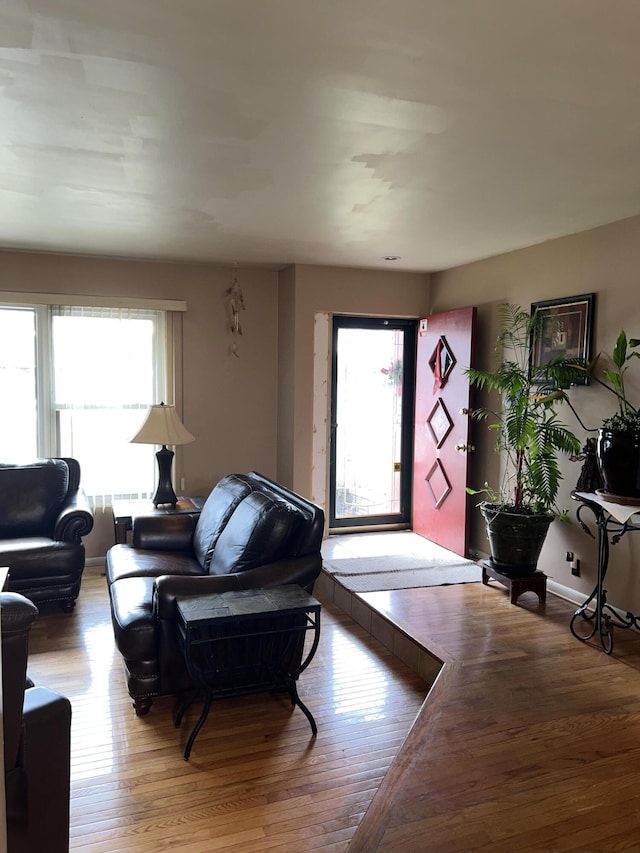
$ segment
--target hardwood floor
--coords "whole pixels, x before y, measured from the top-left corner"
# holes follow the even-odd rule
[[[348,853],[459,853],[463,851],[575,853],[607,853],[640,850],[640,673],[640,633],[616,629],[614,655],[606,656],[596,642],[582,644],[569,633],[569,620],[576,607],[550,594],[545,606],[529,591],[513,607],[504,588],[465,584],[454,586],[364,594],[362,598],[446,663],[351,843]]]
[[[69,696],[73,705],[72,748],[71,851],[90,853],[178,850],[187,853],[287,851],[344,851],[425,698],[428,685],[352,621],[331,605],[323,606],[321,642],[317,656],[299,681],[299,692],[317,719],[319,734],[314,741],[306,718],[298,709],[292,713],[287,697],[253,696],[216,702],[187,762],[182,759],[184,743],[199,711],[191,710],[179,731],[173,724],[173,699],[156,700],[149,716],[138,719],[132,710],[113,641],[105,579],[87,571],[74,614],[43,610],[31,633],[29,673],[33,680]]]
[[[190,853],[242,853],[327,851],[357,853],[447,853],[484,850],[496,853],[535,851],[598,853],[640,849],[640,632],[616,631],[615,654],[608,658],[595,643],[582,644],[569,634],[568,623],[575,606],[550,594],[544,606],[533,593],[524,593],[516,608],[501,585],[468,584],[365,594],[347,601],[360,620],[369,607],[371,627],[383,621],[445,664],[425,702],[428,685],[333,605],[324,603],[321,647],[300,681],[300,694],[316,717],[320,732],[314,742],[305,716],[281,697],[259,696],[217,701],[187,763],[181,753],[198,710],[194,709],[179,731],[173,725],[173,700],[157,700],[148,718],[134,717],[113,643],[104,577],[88,575],[75,614],[42,613],[32,630],[29,672],[34,680],[68,695],[73,705],[72,750],[71,850],[102,853],[178,850]]]

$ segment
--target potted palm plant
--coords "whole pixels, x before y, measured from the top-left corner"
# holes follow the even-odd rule
[[[504,303],[498,307],[500,331],[496,348],[497,359],[493,370],[468,369],[467,373],[474,387],[499,392],[502,404],[498,410],[483,408],[474,411],[474,417],[489,421],[489,428],[496,432],[496,451],[502,454],[504,470],[499,490],[492,489],[486,484],[482,490],[467,490],[474,494],[484,493],[487,499],[480,506],[487,528],[492,563],[501,570],[514,575],[535,573],[539,555],[551,522],[559,513],[556,502],[562,476],[558,462],[560,454],[577,455],[581,449],[578,439],[560,419],[557,407],[567,399],[565,389],[584,379],[584,366],[574,359],[556,358],[541,366],[533,363],[533,345],[537,335],[542,334],[542,324],[536,312],[532,315],[518,306]]]

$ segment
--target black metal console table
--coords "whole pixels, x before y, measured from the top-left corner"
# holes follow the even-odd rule
[[[585,642],[597,635],[605,654],[612,654],[614,641],[613,634],[614,627],[625,629],[633,627],[640,628],[640,618],[629,611],[623,616],[607,603],[607,592],[604,586],[609,560],[609,546],[618,542],[626,533],[640,530],[640,526],[635,526],[629,522],[635,514],[640,512],[640,505],[633,505],[608,501],[606,496],[593,493],[574,492],[571,497],[580,503],[576,514],[583,530],[593,537],[593,534],[581,517],[583,512],[588,509],[593,514],[597,528],[598,561],[597,566],[597,580],[593,591],[573,616],[570,623],[570,630],[577,639]],[[584,627],[587,633],[580,633],[579,627]]]
[[[200,694],[204,700],[203,709],[187,741],[183,757],[188,761],[195,739],[207,718],[212,699],[253,693],[287,691],[293,705],[300,707],[310,723],[313,735],[317,734],[317,726],[311,713],[298,695],[296,681],[312,660],[318,645],[320,633],[320,603],[296,584],[272,588],[231,591],[218,594],[176,598],[178,631],[187,668],[197,689],[180,706],[176,719],[176,727],[180,725],[185,711]],[[309,631],[313,637],[305,656],[305,639]]]

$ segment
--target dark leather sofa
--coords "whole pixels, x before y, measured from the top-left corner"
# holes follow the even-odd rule
[[[9,567],[8,591],[22,594],[38,605],[59,601],[65,611],[72,611],[79,593],[85,562],[85,553],[82,537],[88,534],[93,526],[93,514],[80,483],[80,465],[74,458],[53,458],[38,460],[28,464],[0,464],[0,566]]]
[[[2,643],[2,665],[4,757],[7,824],[7,853],[34,853],[41,850],[50,853],[69,853],[70,747],[71,706],[68,699],[44,687],[30,685],[26,678],[29,632],[38,612],[37,607],[23,596],[13,593],[0,593],[0,612]]]
[[[321,569],[320,548],[323,536],[324,514],[321,508],[257,472],[244,475],[232,474],[223,478],[212,491],[199,514],[169,515],[163,514],[135,519],[132,532],[132,544],[118,544],[108,550],[106,571],[115,641],[122,656],[127,686],[136,713],[140,716],[148,712],[154,697],[180,693],[192,686],[176,636],[175,598],[296,583],[310,592]]]

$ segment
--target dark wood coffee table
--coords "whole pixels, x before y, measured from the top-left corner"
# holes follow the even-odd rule
[[[176,726],[180,726],[185,711],[198,696],[204,697],[203,709],[187,741],[183,757],[188,761],[195,739],[207,718],[212,699],[254,693],[288,691],[293,706],[299,706],[309,721],[313,735],[317,735],[317,726],[311,713],[298,695],[296,681],[312,660],[318,645],[320,633],[320,603],[296,584],[272,588],[232,591],[216,594],[176,598],[176,606],[179,637],[187,668],[196,688],[180,707],[176,719]],[[312,643],[304,655],[306,634],[312,633]]]

